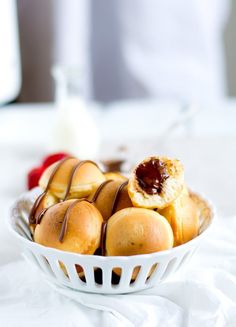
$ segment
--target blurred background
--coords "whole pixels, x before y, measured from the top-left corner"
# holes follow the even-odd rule
[[[55,64],[80,67],[80,76],[85,96],[92,100],[106,102],[125,99],[154,97],[196,99],[202,101],[216,99],[223,96],[236,96],[236,64],[234,59],[236,55],[236,2],[227,0],[209,0],[205,1],[193,0],[179,0],[174,2],[169,0],[137,0],[134,5],[133,0],[93,0],[43,0],[39,1],[23,0],[3,0],[1,6],[1,16],[10,16],[12,25],[16,24],[16,32],[19,37],[19,71],[20,77],[14,77],[16,85],[12,95],[5,102],[13,101],[22,102],[45,102],[52,101],[54,97],[54,85],[51,73],[51,69]],[[1,43],[18,42],[13,31],[7,35],[5,18],[1,20]],[[2,58],[1,66],[8,65]],[[16,2],[16,13],[14,19],[14,6]],[[7,45],[3,51],[8,51]],[[14,63],[18,60],[14,58]]]
[[[31,307],[27,296],[24,302],[19,300],[25,286],[19,287],[22,274],[15,265],[10,275],[1,269],[1,265],[21,259],[22,243],[12,236],[6,222],[11,219],[10,208],[15,208],[21,195],[38,186],[38,181],[47,166],[67,155],[73,155],[80,159],[91,159],[96,161],[104,172],[116,164],[120,172],[128,177],[137,164],[146,157],[163,155],[181,160],[184,167],[186,185],[193,191],[201,194],[212,202],[217,209],[216,226],[221,220],[226,232],[215,233],[212,245],[201,263],[208,259],[211,264],[219,253],[225,254],[219,267],[223,271],[218,271],[215,262],[213,266],[214,274],[206,273],[206,284],[210,287],[208,297],[218,314],[207,312],[207,316],[218,326],[227,320],[227,303],[233,307],[233,276],[229,272],[235,273],[235,249],[222,238],[233,235],[236,228],[233,223],[236,209],[236,0],[23,0],[0,0],[0,268],[4,277],[0,284],[0,301],[7,321],[12,316],[15,320],[15,326],[25,326],[24,311],[34,317],[28,321],[34,326],[47,316],[48,308],[38,311],[37,296]],[[8,294],[11,277],[15,280],[14,293],[20,306],[17,315],[17,307]],[[194,288],[209,291],[206,287],[191,274]],[[26,292],[35,295],[31,281],[27,279]],[[198,317],[199,311],[193,311],[186,319]],[[191,300],[194,308],[198,297],[194,295]],[[172,259],[167,270],[178,262]],[[207,302],[203,301],[200,308],[202,312]],[[221,284],[229,288],[225,294]],[[179,312],[188,312],[179,305]],[[5,311],[4,301],[10,309]],[[185,281],[184,287],[192,285]],[[225,274],[228,279],[220,279]],[[178,319],[176,314],[171,321]],[[227,233],[227,227],[233,232]]]
[[[193,189],[205,193],[215,203],[221,215],[236,214],[235,194],[236,190],[236,53],[236,2],[228,0],[71,0],[0,0],[0,210],[2,217],[9,216],[9,207],[18,196],[38,183],[45,157],[56,152],[70,153],[81,159],[112,160],[122,161],[121,172],[128,173],[137,162],[150,155],[166,155],[180,159],[184,163],[186,183]],[[0,231],[0,264],[18,258],[19,254],[4,227]]]

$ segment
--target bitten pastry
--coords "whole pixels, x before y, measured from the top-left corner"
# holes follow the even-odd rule
[[[139,208],[127,208],[117,212],[108,220],[107,224],[105,248],[106,248],[106,256],[128,256],[140,254],[146,254],[169,249],[173,247],[173,241],[174,241],[172,229],[168,222],[163,216],[152,210]],[[140,269],[136,269],[133,273],[132,278],[134,279]],[[115,272],[120,275],[120,269],[116,269]]]
[[[133,207],[132,203],[129,197],[127,188],[128,180],[124,181],[120,181],[118,180],[114,181],[112,180],[108,180],[101,184],[98,188],[95,193],[90,196],[89,199],[94,202],[95,205],[102,215],[105,221],[109,219],[114,213],[124,208]]]
[[[174,235],[174,246],[180,245],[189,241],[197,236],[199,231],[199,217],[196,205],[190,197],[188,191],[185,186],[179,197],[175,200],[167,207],[158,212],[165,217],[171,225]]]
[[[84,254],[93,254],[98,248],[100,244],[102,224],[103,220],[101,215],[94,205],[84,200],[67,200],[67,201],[59,203],[49,208],[45,213],[41,220],[37,225],[35,229],[34,238],[35,242],[48,247],[56,248],[56,249]]]
[[[184,182],[184,172],[183,167],[180,161],[176,159],[171,159],[167,157],[149,157],[145,159],[135,168],[129,181],[128,188],[129,195],[134,206],[153,209],[156,208],[161,209],[166,207],[179,196],[183,188]]]
[[[95,162],[88,160],[81,161],[75,158],[68,157],[50,166],[46,169],[41,177],[39,182],[39,186],[44,190],[48,190],[57,197],[64,200],[70,198],[80,198],[88,196],[92,192],[104,181],[105,181],[105,177]]]

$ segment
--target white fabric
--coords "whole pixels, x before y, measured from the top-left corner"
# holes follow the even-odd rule
[[[50,287],[37,270],[29,267],[25,262],[21,261],[9,264],[0,268],[0,325],[9,327],[68,326],[131,326],[200,327],[236,327],[236,260],[235,251],[236,217],[222,217],[215,221],[209,234],[209,238],[205,241],[189,263],[184,271],[182,270],[169,280],[151,289],[134,294],[114,296],[89,294],[77,292],[64,288],[56,287]]]

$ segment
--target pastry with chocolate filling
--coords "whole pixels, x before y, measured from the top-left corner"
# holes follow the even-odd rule
[[[174,239],[171,227],[167,220],[157,212],[152,210],[140,208],[126,208],[115,213],[107,222],[106,237],[106,256],[127,256],[152,253],[172,248]],[[134,279],[139,271],[138,267],[133,273],[132,278]],[[120,269],[118,268],[114,270],[116,274],[120,275]]]
[[[127,180],[127,177],[123,176],[121,173],[117,172],[108,172],[104,174],[106,179],[106,180],[125,181]]]
[[[85,200],[76,200],[72,199],[57,204],[51,207],[46,211],[41,219],[36,226],[34,236],[34,241],[45,246],[55,248],[60,250],[84,254],[93,254],[98,248],[100,244],[101,232],[102,224],[103,220],[101,215],[94,205]]]
[[[184,174],[183,167],[180,161],[176,159],[171,159],[167,157],[149,157],[145,159],[135,168],[129,181],[128,188],[129,195],[134,206],[153,209],[156,208],[161,209],[166,207],[179,196],[183,188],[184,182]]]
[[[196,205],[189,195],[186,187],[184,187],[180,195],[167,207],[158,212],[165,217],[171,225],[174,235],[174,246],[178,246],[191,240],[197,236],[199,231],[199,217],[198,210]]]
[[[89,195],[104,181],[105,181],[105,177],[95,162],[88,160],[81,161],[75,158],[69,157],[53,164],[46,169],[41,177],[39,182],[39,186],[44,190],[48,190],[57,197],[64,200],[70,198],[80,198],[85,197]]]
[[[124,181],[115,180],[107,180],[98,187],[98,188],[89,198],[95,205],[102,215],[105,221],[109,219],[114,213],[122,209],[127,208],[133,206],[129,196],[127,188],[128,180]]]

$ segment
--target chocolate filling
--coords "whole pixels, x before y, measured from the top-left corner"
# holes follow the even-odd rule
[[[137,168],[135,173],[139,186],[148,194],[152,195],[161,193],[164,181],[169,177],[169,175],[165,166],[164,162],[158,159],[152,158],[148,161],[140,164]]]
[[[59,237],[59,240],[62,244],[65,235],[67,231],[68,221],[69,220],[71,211],[79,202],[86,201],[90,203],[92,202],[87,199],[83,198],[76,200],[70,204],[65,213],[63,218],[62,223],[61,229]]]

